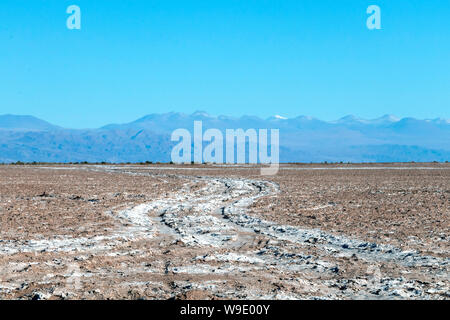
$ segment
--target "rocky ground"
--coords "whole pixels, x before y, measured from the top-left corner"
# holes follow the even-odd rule
[[[0,299],[11,299],[321,299],[450,299],[449,265],[450,261],[450,164],[400,164],[342,165],[283,165],[276,176],[260,176],[258,168],[250,166],[220,166],[208,165],[93,166],[0,166]]]

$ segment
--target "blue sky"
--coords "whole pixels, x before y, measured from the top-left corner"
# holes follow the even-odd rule
[[[266,117],[276,114],[287,116],[310,115],[329,121],[350,114],[371,119],[387,113],[420,118],[450,117],[450,2],[446,0],[401,0],[389,1],[371,0],[283,0],[171,1],[133,0],[123,1],[1,0],[0,5],[0,113],[30,114],[62,126],[78,128],[97,127],[108,123],[127,122],[147,114],[174,111],[191,113],[197,110],[204,110],[214,115],[222,114],[238,116],[248,114]],[[366,25],[366,9],[371,3],[381,7],[382,30],[367,30]],[[82,30],[67,30],[66,25],[66,7],[77,4],[82,12]]]

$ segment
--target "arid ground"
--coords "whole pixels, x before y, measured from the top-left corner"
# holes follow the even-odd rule
[[[0,299],[337,299],[450,299],[450,164],[420,163],[414,164],[360,164],[282,165],[276,176],[260,176],[258,167],[248,166],[190,165],[96,165],[0,166]]]

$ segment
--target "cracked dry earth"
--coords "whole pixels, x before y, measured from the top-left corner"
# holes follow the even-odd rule
[[[0,299],[343,299],[450,299],[449,262],[450,166],[445,164],[391,164],[382,165],[282,165],[277,176],[260,176],[258,168],[250,166],[166,166],[162,165],[140,166],[0,166]]]

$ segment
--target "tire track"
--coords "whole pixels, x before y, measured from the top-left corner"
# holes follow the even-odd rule
[[[83,252],[125,255],[129,254],[128,242],[144,239],[160,244],[155,250],[164,251],[166,243],[181,243],[188,248],[185,252],[192,253],[193,257],[177,257],[165,261],[163,275],[190,275],[236,275],[259,278],[265,278],[267,282],[274,281],[282,276],[296,277],[293,285],[304,290],[305,284],[313,291],[316,286],[328,288],[327,297],[369,297],[373,294],[387,296],[423,297],[424,291],[407,291],[408,287],[419,288],[423,286],[419,280],[387,277],[370,282],[338,277],[341,266],[338,261],[343,258],[357,258],[362,267],[382,263],[392,264],[403,270],[425,274],[429,268],[435,269],[432,275],[448,283],[449,260],[422,255],[415,251],[405,251],[389,245],[370,243],[354,238],[334,235],[318,229],[309,229],[281,224],[261,219],[248,213],[248,208],[261,197],[276,195],[280,191],[278,185],[272,182],[240,178],[205,176],[190,176],[152,172],[137,172],[129,168],[109,166],[89,166],[81,169],[113,173],[150,176],[161,179],[175,178],[186,184],[181,190],[169,196],[123,210],[111,210],[105,213],[116,220],[120,226],[111,235],[86,238],[55,237],[55,239],[12,241],[0,241],[0,254],[12,254],[20,252]],[[269,295],[255,283],[244,290],[246,297],[259,298],[287,297],[290,290],[280,289],[275,295]],[[209,290],[222,295],[224,289],[219,286]],[[345,286],[353,287],[354,291],[342,292]],[[318,279],[327,274],[328,280],[306,280],[313,278]],[[197,184],[204,184],[203,188],[192,190]],[[448,286],[444,284],[444,289],[439,285],[437,290],[448,290]],[[289,295],[294,298],[302,298],[297,295]],[[306,278],[298,280],[299,274]]]

